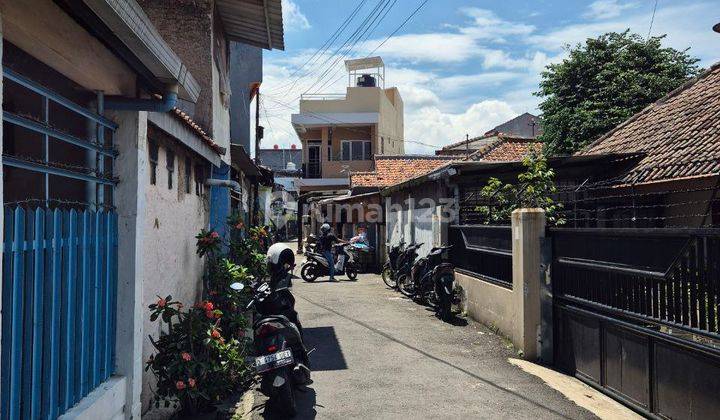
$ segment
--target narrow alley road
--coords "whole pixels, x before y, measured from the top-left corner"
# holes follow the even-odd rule
[[[295,278],[293,290],[309,350],[314,348],[311,357],[314,383],[303,393],[299,393],[299,419],[381,419],[560,418],[593,418],[592,414],[579,407],[535,377],[510,364],[507,359],[515,355],[504,341],[484,327],[474,323],[456,326],[440,322],[431,312],[386,288],[378,275],[360,275],[357,282],[342,280],[338,283],[321,282],[307,283]],[[261,406],[254,411],[254,418],[266,418]]]

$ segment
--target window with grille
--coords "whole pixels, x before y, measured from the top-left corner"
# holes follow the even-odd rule
[[[196,195],[200,196],[203,194],[204,172],[204,167],[201,165],[196,165],[195,168],[195,191]]]
[[[191,179],[192,165],[192,161],[190,157],[186,157],[185,162],[185,170],[184,175],[185,175],[184,179],[185,183],[185,193],[190,194],[191,192]]]
[[[159,149],[158,145],[155,141],[151,140],[149,142],[149,152],[150,174],[150,185],[156,185],[157,181],[157,173],[158,155]]]
[[[166,168],[167,166],[168,176],[168,189],[172,189],[173,187],[173,177],[175,166],[175,156],[174,152],[168,149],[166,155],[167,163]]]
[[[341,159],[344,161],[372,160],[372,142],[365,140],[343,140],[341,144]]]

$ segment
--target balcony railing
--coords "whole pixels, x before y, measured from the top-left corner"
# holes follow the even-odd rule
[[[315,94],[301,94],[301,100],[342,100],[346,99],[346,93],[327,93],[323,94],[317,93]]]

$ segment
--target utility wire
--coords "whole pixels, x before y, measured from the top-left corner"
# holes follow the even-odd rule
[[[305,68],[308,65],[314,64],[335,42],[339,36],[343,33],[367,1],[368,0],[361,0],[358,5],[336,30],[314,54],[299,67],[294,70],[293,73],[287,78],[292,78]],[[292,90],[299,80],[300,80],[311,74],[313,70],[311,70],[299,76],[293,80],[272,89],[271,91],[273,92],[284,89],[289,86],[289,90]]]
[[[658,0],[655,0],[655,1],[652,14],[650,23],[647,38],[645,38],[649,41],[653,25],[657,7],[658,3]]]

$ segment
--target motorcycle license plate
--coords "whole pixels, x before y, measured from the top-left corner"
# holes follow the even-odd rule
[[[279,368],[293,363],[294,361],[292,353],[290,349],[268,355],[260,356],[255,358],[255,365],[256,369],[259,373]]]

